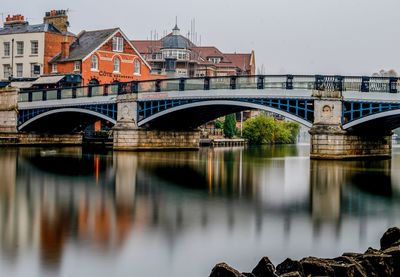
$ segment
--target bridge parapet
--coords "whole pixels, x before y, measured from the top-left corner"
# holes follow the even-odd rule
[[[18,102],[28,102],[69,99],[98,96],[103,96],[134,93],[138,93],[199,90],[200,91],[216,90],[220,89],[229,90],[247,89],[252,90],[269,90],[276,89],[295,90],[299,89],[306,90],[329,91],[368,92],[395,93],[400,92],[400,83],[398,78],[386,77],[349,76],[329,75],[255,75],[253,76],[228,76],[206,77],[163,79],[156,80],[138,81],[79,87],[48,89],[37,89],[20,91],[19,95]]]

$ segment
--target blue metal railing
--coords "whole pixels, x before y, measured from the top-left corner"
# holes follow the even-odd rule
[[[327,75],[256,75],[254,76],[224,76],[210,77],[178,78],[128,82],[90,86],[67,88],[25,90],[19,93],[19,102],[27,102],[68,99],[88,97],[104,96],[131,93],[166,92],[171,91],[207,90],[222,89],[232,90],[239,89],[281,89],[292,90],[299,89],[329,91],[381,92],[384,93],[395,93],[400,92],[400,78],[385,77],[349,76]]]

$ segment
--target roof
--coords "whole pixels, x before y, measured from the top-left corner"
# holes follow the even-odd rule
[[[30,88],[32,85],[34,81],[23,81],[21,82],[11,82],[10,85],[11,87],[15,87],[21,89]]]
[[[195,46],[190,40],[185,37],[181,35],[175,35],[171,33],[161,39],[162,47],[164,49],[188,49]]]
[[[239,54],[235,53],[231,53],[229,54],[225,54],[225,55],[234,65],[242,70],[248,70],[252,64],[251,58],[252,54],[251,53]]]
[[[33,85],[38,85],[53,84],[57,83],[65,77],[65,75],[60,75],[56,76],[44,76],[40,77],[31,84]]]
[[[139,53],[143,54],[147,54],[151,53],[160,52],[162,45],[161,40],[134,40],[130,42],[135,46]]]
[[[209,57],[219,57],[223,58],[224,56],[224,54],[214,46],[202,46],[198,47],[193,47],[192,50],[193,51],[197,52],[199,55],[205,59],[206,59]]]
[[[104,43],[113,34],[117,31],[119,31],[119,28],[113,28],[111,29],[100,30],[92,31],[84,31],[80,33],[75,41],[70,45],[70,50],[69,55],[66,59],[61,59],[61,53],[60,53],[48,62],[52,63],[57,61],[58,62],[62,62],[82,60],[96,49],[100,45]]]
[[[14,34],[27,33],[31,33],[48,32],[57,33],[61,34],[61,32],[55,27],[51,24],[39,24],[33,25],[25,24],[21,24],[9,26],[5,26],[4,28],[0,28],[0,35]]]

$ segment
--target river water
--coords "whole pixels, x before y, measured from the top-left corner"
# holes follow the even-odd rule
[[[1,148],[0,154],[0,276],[208,276],[213,266],[222,260],[243,271],[250,271],[265,254],[276,264],[288,257],[299,258],[306,256],[333,257],[348,251],[364,251],[370,246],[379,248],[379,239],[387,228],[395,225],[400,226],[400,148],[394,148],[393,159],[377,161],[310,161],[308,145],[242,148],[203,148],[199,151],[181,152],[114,152],[106,150],[92,151],[79,148],[42,149],[38,148]]]

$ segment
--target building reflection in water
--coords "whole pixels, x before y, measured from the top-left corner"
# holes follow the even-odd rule
[[[366,218],[371,215],[381,216],[383,211],[399,208],[389,200],[397,195],[392,188],[391,174],[393,165],[390,160],[371,162],[311,161],[295,147],[269,147],[265,148],[216,148],[190,152],[88,153],[79,148],[64,148],[46,152],[31,148],[0,151],[0,232],[1,254],[9,264],[17,263],[18,256],[35,249],[44,269],[59,271],[68,245],[107,257],[113,257],[120,252],[133,237],[145,234],[160,235],[166,243],[169,253],[175,253],[179,240],[196,230],[207,235],[212,230],[223,230],[225,237],[232,237],[246,244],[248,239],[263,240],[267,237],[276,236],[268,245],[282,240],[285,246],[279,245],[278,249],[284,249],[292,238],[311,233],[314,239],[322,236],[324,226],[331,226],[337,241],[341,235],[343,222],[352,218],[352,222],[358,222],[360,239],[366,236],[367,224]],[[236,230],[242,230],[246,226],[251,230],[246,236],[236,237]],[[285,251],[282,256],[290,256]],[[199,235],[199,240],[206,238]]]

